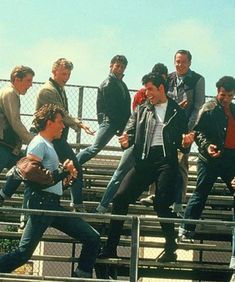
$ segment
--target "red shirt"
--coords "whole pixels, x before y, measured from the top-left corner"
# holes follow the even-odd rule
[[[137,106],[143,103],[144,103],[144,102],[146,99],[147,98],[145,93],[145,89],[143,88],[139,90],[138,90],[134,97],[132,105],[133,112]]]
[[[228,119],[228,122],[226,134],[225,143],[224,147],[230,149],[235,149],[235,120],[231,112],[230,108],[224,108],[225,113]]]

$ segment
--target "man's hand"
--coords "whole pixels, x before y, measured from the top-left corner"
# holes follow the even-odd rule
[[[186,98],[185,100],[184,100],[177,104],[180,106],[180,107],[184,109],[187,108],[188,102]]]
[[[195,135],[195,134],[194,132],[191,132],[187,134],[183,134],[182,137],[182,147],[185,148],[189,147],[194,141]]]
[[[129,146],[128,135],[125,131],[121,136],[118,137],[118,140],[122,147],[127,148]]]
[[[77,176],[77,172],[76,168],[75,168],[72,160],[67,159],[63,164],[63,166],[68,172],[69,170],[70,175],[74,178],[78,177]]]
[[[95,131],[94,131],[87,125],[83,123],[80,123],[80,128],[82,128],[86,133],[90,135],[94,135],[95,133]]]
[[[218,158],[220,156],[221,152],[222,151],[218,150],[217,146],[213,144],[210,144],[207,149],[209,155],[214,158]]]
[[[231,182],[232,188],[234,188],[235,191],[235,176]]]

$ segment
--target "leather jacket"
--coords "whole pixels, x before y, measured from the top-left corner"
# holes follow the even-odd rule
[[[130,107],[131,101],[129,91],[125,83],[121,80],[116,78],[115,74],[110,73],[108,77],[101,85],[98,90],[97,101],[97,110],[98,122],[102,124],[103,118],[109,121],[115,129],[121,133],[125,127],[131,113]]]
[[[132,115],[127,124],[125,130],[128,134],[129,142],[129,146],[134,145],[134,150],[136,161],[143,160],[147,158],[150,151],[151,143],[154,133],[155,125],[157,121],[156,119],[154,106],[147,101],[145,103],[137,107],[136,111]],[[182,134],[187,132],[187,120],[185,115],[185,111],[175,102],[170,98],[168,98],[168,103],[166,111],[163,129],[163,151],[169,163],[178,163],[177,150],[178,149],[185,153],[186,153],[190,150],[182,148]]]
[[[198,146],[199,154],[199,158],[205,161],[216,161],[221,158],[214,158],[210,157],[207,150],[209,145],[212,144],[216,145],[221,152],[221,156],[223,153],[225,140],[227,128],[227,123],[228,121],[224,111],[223,107],[216,98],[205,103],[199,113],[198,119],[194,129],[196,133],[196,137],[195,141]],[[235,119],[235,104],[231,103],[230,107],[232,115]]]

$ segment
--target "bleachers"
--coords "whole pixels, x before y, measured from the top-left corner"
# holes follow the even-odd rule
[[[182,279],[201,281],[229,281],[232,273],[228,266],[231,249],[231,226],[216,224],[219,221],[231,222],[232,218],[233,197],[226,191],[225,186],[219,179],[208,198],[206,206],[203,212],[202,219],[206,224],[198,225],[197,230],[195,243],[179,243],[178,258],[177,263],[157,263],[155,258],[159,252],[163,249],[164,241],[161,240],[162,236],[160,226],[152,207],[146,207],[141,205],[139,201],[135,204],[130,206],[129,211],[129,215],[138,216],[142,216],[143,219],[140,224],[140,242],[138,272],[141,281],[142,277],[154,278],[155,280],[142,280],[145,281],[159,281],[157,279],[165,278],[172,279],[171,281],[178,281]],[[85,188],[84,189],[84,202],[88,212],[92,212],[98,204],[113,173],[121,156],[111,154],[116,149],[111,146],[109,155],[99,155],[88,162],[83,167]],[[116,272],[121,279],[129,280],[131,232],[131,222],[125,222],[119,249],[120,258],[116,259],[98,259],[96,263],[103,264],[107,264],[115,266]],[[62,254],[58,253],[51,255],[44,254],[34,255],[32,260],[48,262],[65,262],[70,264],[77,262],[76,255],[72,252],[67,255]],[[41,240],[47,244],[69,244],[75,248],[79,243],[63,234],[56,234],[52,232],[47,232]],[[103,243],[107,238],[107,232],[109,224],[109,218],[95,214],[91,217],[89,216],[85,219],[101,232]],[[187,197],[187,201],[195,188],[196,178],[195,166],[197,156],[191,153],[189,179]],[[19,221],[19,213],[1,212],[0,226],[17,225]],[[5,201],[4,207],[9,207],[20,208],[22,203],[23,184],[11,199]],[[0,239],[19,239],[21,235],[19,232],[12,232],[0,229]],[[70,196],[68,191],[66,191],[62,201],[62,205],[69,209]],[[0,175],[0,187],[4,186],[5,178],[4,173]],[[3,280],[1,275],[0,281],[14,281],[6,275]],[[213,220],[215,224],[208,224],[206,220]],[[178,226],[180,219],[176,219],[176,226]],[[143,197],[147,195],[147,191],[141,196]],[[152,219],[145,221],[143,217]],[[46,274],[44,279],[49,279]],[[109,212],[112,210],[110,204]],[[73,281],[71,280],[60,280],[63,281]],[[176,276],[178,280],[173,280]],[[190,258],[187,257],[190,252]]]

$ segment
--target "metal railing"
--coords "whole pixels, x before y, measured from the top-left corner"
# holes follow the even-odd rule
[[[151,223],[151,225],[155,225],[157,222],[174,223],[183,223],[201,225],[209,225],[224,226],[231,229],[231,230],[235,228],[235,222],[228,221],[214,220],[194,220],[190,219],[168,218],[160,218],[156,216],[147,216],[149,217],[141,216],[134,216],[126,215],[126,216],[106,214],[80,213],[76,213],[56,211],[40,210],[32,209],[10,208],[0,208],[0,212],[9,213],[14,213],[21,214],[23,213],[33,215],[50,216],[67,217],[65,216],[74,217],[80,217],[85,219],[94,218],[98,219],[102,222],[103,219],[121,220],[126,221],[131,223],[131,249],[129,277],[129,282],[137,282],[138,280],[139,253],[140,233],[141,225],[144,223]],[[90,281],[101,281],[98,279],[93,279]],[[120,282],[124,280],[122,280],[114,280]],[[74,253],[73,256],[74,259]]]

